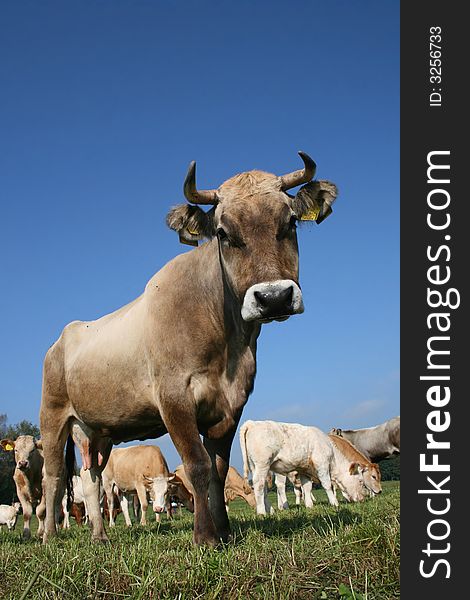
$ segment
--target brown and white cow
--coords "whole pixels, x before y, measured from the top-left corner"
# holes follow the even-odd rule
[[[21,435],[15,440],[5,439],[1,440],[0,444],[5,451],[14,451],[15,467],[13,478],[15,482],[17,495],[22,507],[23,517],[23,535],[25,539],[30,538],[30,522],[34,509],[39,522],[38,535],[42,535],[44,529],[45,507],[45,500],[43,496],[43,453],[41,440],[36,440],[30,435]],[[54,519],[55,512],[53,509],[52,518]]]
[[[51,512],[63,468],[63,450],[70,434],[81,453],[84,467],[82,475],[94,540],[107,540],[98,503],[101,472],[105,466],[113,443],[159,437],[168,432],[183,462],[194,491],[194,543],[214,545],[229,538],[230,528],[224,501],[224,486],[232,443],[243,408],[253,388],[256,369],[256,347],[262,324],[286,319],[304,310],[299,274],[296,223],[305,220],[321,222],[331,213],[331,205],[338,193],[335,185],[327,181],[312,181],[317,166],[305,153],[299,153],[304,163],[303,169],[281,176],[257,170],[238,174],[213,190],[196,190],[195,163],[191,163],[183,188],[188,204],[174,207],[167,216],[167,225],[178,233],[182,241],[196,246],[201,239],[208,242],[171,260],[148,282],[143,293],[131,303],[95,321],[75,321],[66,326],[45,357],[40,422],[45,458],[47,511],[44,542],[57,531]],[[294,197],[287,190],[303,185]],[[210,205],[207,213],[197,205]]]
[[[330,433],[344,438],[351,442],[362,454],[372,462],[376,462],[400,454],[400,417],[398,416],[387,421],[379,425],[373,427],[354,430],[346,430],[337,428],[333,428]]]
[[[343,455],[350,466],[349,469],[351,476],[359,474],[359,479],[363,487],[368,491],[370,496],[374,496],[382,492],[381,481],[381,474],[379,465],[372,463],[347,440],[342,437],[330,433],[328,436],[331,440],[339,452]],[[346,500],[351,501],[357,500],[353,495],[352,497],[348,488],[344,488],[340,485],[341,491]]]
[[[114,493],[118,496],[127,527],[132,525],[128,509],[129,501],[133,501],[134,492],[139,500],[141,512],[140,525],[146,525],[146,514],[148,506],[147,493],[151,498],[154,513],[159,514],[166,510],[168,490],[168,482],[170,478],[170,473],[165,459],[159,447],[152,445],[141,445],[122,448],[116,448],[111,451],[107,464],[102,473],[103,488],[108,500],[109,520],[109,525],[114,526],[113,510],[114,506]]]

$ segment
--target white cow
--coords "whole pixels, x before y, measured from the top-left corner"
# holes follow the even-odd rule
[[[387,421],[379,425],[372,427],[354,430],[348,430],[333,428],[330,433],[344,438],[350,442],[369,460],[375,462],[401,454],[400,453],[400,417],[398,416]]]
[[[332,487],[338,487],[351,501],[360,501],[368,497],[368,491],[364,486],[362,470],[348,460],[336,447],[325,433],[313,426],[308,427],[299,424],[281,423],[270,421],[246,421],[240,430],[240,441],[244,465],[244,476],[246,480],[251,469],[253,477],[253,483],[258,515],[273,511],[267,497],[266,479],[270,470],[285,475],[294,470],[299,473],[306,506],[310,508],[314,506],[311,496],[312,480],[318,480],[326,492],[330,504],[338,507],[338,501]]]
[[[82,480],[80,476],[75,475],[72,477],[73,493],[73,502],[77,504],[83,503],[85,508],[85,522],[88,523],[88,515],[87,506],[84,493]],[[67,491],[63,498],[62,503],[62,507],[64,515],[63,528],[66,529],[70,528],[69,512],[67,508]]]
[[[0,505],[0,527],[1,529],[5,524],[9,530],[14,529],[19,511],[20,511],[21,506],[20,502],[16,502],[11,505]]]

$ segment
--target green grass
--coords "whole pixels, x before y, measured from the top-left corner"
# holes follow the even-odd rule
[[[232,502],[229,514],[235,541],[220,550],[192,547],[192,515],[184,512],[169,523],[164,516],[160,525],[152,519],[147,527],[136,526],[127,529],[120,514],[116,527],[109,532],[111,543],[106,545],[91,544],[89,528],[73,525],[71,530],[62,532],[58,538],[44,547],[36,537],[24,542],[21,536],[22,524],[20,519],[14,532],[1,531],[0,536],[0,597],[13,600],[36,599],[200,599],[303,599],[386,600],[399,597],[399,482],[384,482],[384,494],[360,504],[341,503],[338,509],[329,506],[323,491],[316,491],[317,503],[312,510],[292,508],[269,517],[259,517],[242,501]],[[33,532],[38,522],[34,519]]]

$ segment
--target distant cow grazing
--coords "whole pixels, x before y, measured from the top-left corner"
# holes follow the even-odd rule
[[[371,461],[376,462],[400,454],[400,417],[398,416],[387,421],[379,425],[373,427],[354,430],[348,430],[333,428],[329,433],[341,436],[349,441],[367,458]]]
[[[379,465],[372,463],[347,440],[339,436],[330,433],[328,436],[339,451],[347,460],[350,465],[350,472],[352,475],[359,474],[361,483],[371,496],[382,493],[381,480],[381,474]],[[349,495],[348,490],[341,489],[343,496],[349,501],[355,499]]]
[[[0,504],[0,528],[6,525],[8,530],[14,529],[21,506],[20,502],[16,502],[11,505]]]
[[[250,507],[256,508],[256,501],[253,489],[251,487],[243,478],[233,466],[230,466],[227,475],[224,492],[226,508],[228,510],[230,502],[236,498],[240,498],[247,502]]]
[[[224,497],[227,512],[229,503],[238,497],[246,501],[251,507],[255,508],[256,503],[253,491],[247,482],[245,482],[239,473],[233,466],[229,466],[224,488]],[[175,470],[175,474],[183,482],[184,489],[188,489],[192,495],[192,486],[185,472],[183,465],[179,465]]]
[[[23,537],[26,539],[30,537],[30,522],[33,511],[36,507],[36,515],[39,521],[38,536],[42,535],[44,528],[45,504],[43,497],[42,481],[43,477],[43,453],[41,440],[37,441],[30,435],[20,435],[16,440],[2,439],[0,443],[4,451],[14,451],[15,460],[16,464],[13,477],[15,482],[17,495],[22,507],[23,515]],[[55,503],[52,510],[52,518],[55,519]]]
[[[168,466],[159,447],[152,445],[142,445],[123,448],[114,448],[110,454],[106,467],[102,472],[103,487],[108,500],[109,520],[110,526],[114,526],[113,510],[114,506],[114,492],[119,498],[122,511],[127,526],[131,526],[131,522],[128,507],[129,501],[133,501],[133,494],[136,493],[140,502],[141,512],[140,525],[146,525],[146,514],[148,506],[147,492],[150,496],[154,513],[161,513],[166,509],[168,489],[168,481],[170,477]]]
[[[188,203],[172,208],[167,217],[167,225],[178,233],[181,241],[196,246],[201,239],[208,242],[171,260],[148,283],[142,295],[123,308],[94,321],[75,321],[66,326],[45,357],[40,422],[46,473],[46,521],[44,542],[57,532],[52,512],[63,467],[64,446],[70,444],[70,434],[80,451],[83,465],[82,476],[94,540],[107,540],[98,501],[101,474],[114,443],[159,437],[168,432],[181,458],[194,491],[194,543],[214,545],[229,538],[230,528],[224,500],[224,488],[232,443],[242,411],[255,384],[257,339],[264,323],[284,320],[304,310],[299,274],[296,223],[306,220],[321,222],[329,215],[338,190],[329,181],[312,181],[317,166],[305,153],[299,153],[304,164],[302,169],[280,176],[256,170],[235,175],[215,190],[197,190],[195,176],[195,163],[191,163],[183,188]],[[301,184],[295,197],[287,191]],[[209,206],[207,213],[199,205]]]
[[[316,427],[287,423],[279,423],[271,421],[246,421],[240,429],[240,442],[244,465],[244,476],[246,480],[251,469],[253,477],[253,484],[258,514],[265,514],[273,511],[267,496],[266,479],[270,470],[286,475],[292,471],[297,471],[301,481],[304,500],[308,509],[313,506],[311,494],[313,484],[312,480],[319,481],[326,492],[330,504],[337,506],[338,502],[333,488],[339,487],[345,496],[354,501],[361,501],[368,495],[363,483],[363,472],[336,448],[328,436]]]

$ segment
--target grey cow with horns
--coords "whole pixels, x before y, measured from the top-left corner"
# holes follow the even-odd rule
[[[256,345],[262,324],[286,319],[305,310],[298,280],[298,252],[296,223],[301,220],[321,222],[331,213],[331,206],[338,193],[335,185],[327,181],[313,181],[316,165],[310,157],[299,151],[305,168],[280,176],[257,170],[237,174],[223,183],[217,190],[197,190],[195,179],[195,162],[191,163],[183,188],[188,203],[171,208],[166,220],[170,228],[178,232],[181,241],[195,245],[204,238],[208,242],[171,260],[149,280],[143,293],[131,303],[95,321],[74,321],[66,326],[45,357],[40,422],[45,464],[46,515],[44,543],[57,532],[54,509],[60,494],[64,465],[63,452],[67,443],[66,466],[70,475],[74,441],[81,454],[83,484],[94,541],[108,541],[99,507],[100,478],[114,443],[159,437],[168,432],[180,456],[194,491],[194,543],[214,545],[229,538],[230,528],[224,501],[224,486],[233,438],[244,406],[253,388],[256,370]],[[287,193],[289,189],[302,185],[295,197]],[[207,213],[198,205],[211,205]]]

